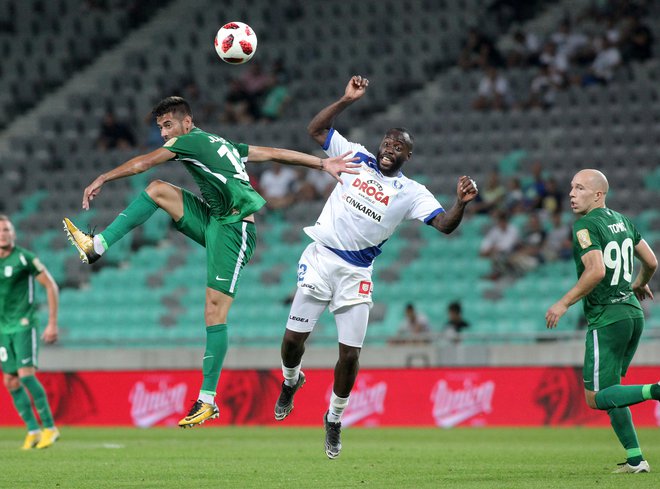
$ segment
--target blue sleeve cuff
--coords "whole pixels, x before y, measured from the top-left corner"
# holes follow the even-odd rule
[[[331,127],[326,137],[326,139],[322,147],[322,149],[327,151],[328,147],[329,149],[330,142],[335,131],[335,129]]]
[[[424,221],[425,224],[430,224],[433,219],[438,215],[445,212],[446,211],[442,208],[438,208],[429,215]]]

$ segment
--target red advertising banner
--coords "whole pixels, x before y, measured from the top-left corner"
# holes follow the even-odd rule
[[[573,426],[577,425],[606,426],[610,421],[606,413],[589,409],[585,404],[580,368],[562,367],[510,368],[365,369],[360,372],[342,421],[345,426],[434,426],[446,428],[457,426]],[[40,373],[39,377],[47,390],[56,422],[61,425],[172,426],[185,414],[197,395],[201,379],[200,371],[148,371],[102,372],[84,371],[72,373]],[[289,425],[294,426],[319,425],[326,410],[332,387],[333,370],[305,370],[308,382],[296,395],[294,412],[280,424],[273,419],[273,408],[281,386],[281,371],[229,370],[222,373],[217,396],[221,417],[208,425]],[[645,402],[631,408],[636,426],[660,426],[660,402]],[[21,421],[13,408],[11,397],[4,388],[0,392],[0,425],[20,425]],[[625,380],[626,384],[652,383],[658,380],[658,367],[632,367]]]

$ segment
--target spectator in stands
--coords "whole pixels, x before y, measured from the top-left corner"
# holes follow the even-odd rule
[[[502,66],[502,60],[501,56],[490,39],[476,28],[469,28],[467,39],[464,44],[459,57],[459,66],[465,70],[477,68],[484,68],[488,66]]]
[[[113,111],[109,110],[104,114],[97,143],[97,147],[102,150],[117,149],[129,149],[135,147],[136,141],[134,134],[128,125],[117,120]]]
[[[545,180],[545,185],[544,194],[542,198],[541,208],[546,216],[552,215],[561,211],[564,194],[558,188],[556,180],[552,177]]]
[[[188,100],[191,105],[195,107],[195,118],[201,125],[212,120],[216,117],[216,112],[217,108],[214,100],[202,91],[196,81],[192,78],[188,78],[182,83],[182,87],[179,91],[184,99]]]
[[[588,50],[589,46],[589,38],[584,33],[573,31],[570,20],[564,19],[560,24],[559,29],[549,37],[556,46],[558,54],[563,56],[570,61],[582,58],[584,50]]]
[[[262,173],[259,183],[262,195],[266,200],[266,204],[269,209],[281,209],[290,206],[295,200],[295,185],[297,181],[297,174],[293,169],[281,167],[283,165],[273,164]]]
[[[537,63],[541,47],[538,37],[534,33],[528,32],[518,29],[513,36],[513,44],[507,56],[507,65],[509,68],[516,67],[526,67]]]
[[[471,212],[483,214],[488,214],[500,206],[505,197],[506,191],[505,187],[501,184],[498,171],[492,171],[490,174],[484,190],[479,195],[476,199],[472,207]]]
[[[469,327],[469,323],[463,318],[461,302],[455,301],[449,304],[447,309],[448,319],[443,332],[447,339],[457,344],[460,340],[460,333],[465,329]]]
[[[563,77],[552,65],[540,64],[538,74],[532,79],[530,87],[530,96],[526,103],[524,104],[525,108],[537,108],[546,109],[550,108],[554,105],[558,91],[562,88],[564,81]]]
[[[225,97],[223,112],[221,116],[221,121],[230,124],[243,124],[253,122],[254,118],[249,106],[249,99],[238,79],[232,79],[229,83],[229,88]]]
[[[509,179],[505,196],[503,207],[510,215],[514,215],[518,213],[526,211],[525,197],[520,178],[514,176]]]
[[[532,164],[532,181],[525,186],[524,191],[525,198],[527,209],[536,210],[542,209],[543,203],[547,193],[545,180],[543,176],[543,168],[541,162],[537,161]]]
[[[288,90],[289,76],[284,66],[284,61],[280,58],[274,62],[271,75],[273,79],[273,85],[268,89],[261,106],[260,113],[261,117],[267,121],[273,121],[280,118],[284,110],[290,99],[289,88]]]
[[[548,233],[541,252],[545,261],[565,260],[570,259],[572,255],[571,226],[562,222],[562,216],[561,212],[554,212],[551,216],[550,222],[552,226]]]
[[[639,16],[631,16],[630,26],[622,46],[624,59],[631,61],[643,62],[653,57],[653,48],[654,40],[652,32],[647,25],[643,24]]]
[[[599,36],[598,51],[595,58],[592,63],[589,72],[576,80],[583,86],[587,86],[595,84],[608,84],[614,77],[616,69],[621,65],[622,59],[621,54],[617,46],[609,42],[606,36]]]
[[[569,61],[565,54],[558,52],[556,44],[552,42],[546,42],[539,57],[539,64],[548,66],[550,71],[553,75],[553,77],[560,77],[561,81],[560,86],[565,86],[568,80],[569,65]]]
[[[479,84],[478,89],[477,97],[473,102],[473,108],[477,110],[487,110],[491,109],[498,110],[503,110],[508,108],[512,102],[512,96],[509,85],[508,80],[502,75],[498,71],[494,66],[489,66],[484,71],[484,75]]]
[[[388,342],[393,345],[410,344],[425,344],[431,342],[429,322],[427,317],[423,314],[417,311],[413,303],[408,303],[405,307],[405,316],[395,337],[390,338]]]
[[[446,211],[428,189],[402,174],[402,167],[412,158],[414,144],[412,135],[408,130],[398,127],[388,129],[379,143],[378,151],[374,154],[361,144],[348,141],[334,126],[336,117],[366,93],[370,81],[360,76],[352,76],[338,99],[318,112],[308,125],[308,134],[329,154],[353,154],[361,160],[361,171],[332,192],[314,225],[304,228],[312,240],[299,259],[297,288],[281,343],[282,388],[274,409],[276,420],[284,420],[292,410],[295,392],[306,382],[301,367],[306,342],[322,313],[328,308],[334,315],[337,328],[338,360],[335,365],[333,387],[324,420],[326,457],[333,459],[339,456],[341,449],[341,421],[359,370],[359,360],[367,330],[372,293],[373,260],[380,254],[380,248],[402,222],[413,220],[423,222],[445,234],[453,232],[463,219],[466,207],[477,195],[476,183],[466,174],[457,179],[454,205]]]
[[[517,228],[509,220],[509,216],[506,211],[498,210],[493,215],[495,222],[483,239],[480,246],[480,256],[486,257],[491,260],[491,273],[486,278],[493,280],[497,280],[506,275],[510,275],[511,271],[509,264],[509,257],[514,251],[519,242],[519,233]]]
[[[324,178],[321,172],[306,172],[305,176],[300,174],[300,172],[296,188],[296,201],[301,202],[309,201],[324,200],[328,198],[336,186],[336,180]]]
[[[547,234],[541,223],[540,217],[538,212],[531,212],[528,216],[528,220],[523,229],[522,237],[509,259],[510,268],[518,275],[522,275],[531,270],[539,266],[543,261],[543,256],[542,251]]]
[[[33,300],[33,286],[34,280],[46,290],[48,309],[48,322],[40,338],[46,343],[55,343],[58,338],[58,311],[59,299],[58,286],[46,268],[33,253],[16,245],[16,232],[8,216],[0,214],[0,269],[3,275],[0,282],[0,361],[2,368],[4,384],[12,398],[16,410],[26,425],[28,430],[22,449],[27,450],[34,448],[42,449],[52,446],[60,436],[55,424],[45,389],[36,376],[38,343],[38,321],[36,304]],[[32,401],[44,428],[42,431],[33,410]]]

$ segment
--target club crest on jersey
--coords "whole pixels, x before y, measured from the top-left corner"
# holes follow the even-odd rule
[[[585,249],[591,246],[592,244],[589,233],[587,229],[584,229],[577,231],[576,236],[579,243],[582,249]]]
[[[372,282],[368,281],[361,281],[358,288],[358,295],[362,297],[369,297],[372,291]]]
[[[389,204],[390,196],[384,192],[383,186],[375,180],[371,180],[363,181],[359,178],[355,178],[353,181],[352,186],[357,188],[359,192],[373,199],[386,207]]]
[[[11,266],[5,266],[4,269],[4,276],[7,277],[11,277],[13,272],[13,267]]]

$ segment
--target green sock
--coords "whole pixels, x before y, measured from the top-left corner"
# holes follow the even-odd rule
[[[130,203],[128,207],[118,215],[112,223],[99,235],[107,249],[136,227],[142,224],[153,215],[153,214],[159,207],[146,191],[142,191],[140,195]]]
[[[604,410],[629,406],[651,399],[651,384],[645,385],[626,385],[616,384],[601,390],[595,395],[596,404],[599,409]]]
[[[203,360],[203,380],[201,390],[202,393],[215,396],[218,382],[221,370],[228,347],[227,325],[225,323],[206,327],[206,347]]]
[[[613,428],[621,444],[626,449],[627,461],[630,465],[637,466],[643,459],[637,436],[632,420],[630,409],[627,407],[622,408],[615,408],[608,410],[612,428]]]
[[[29,396],[23,386],[20,386],[19,388],[10,392],[13,399],[14,405],[18,413],[25,423],[29,431],[35,431],[40,429],[39,425],[34,414]]]
[[[40,382],[33,374],[29,376],[21,377],[20,381],[26,389],[30,392],[36,408],[43,425],[46,428],[51,428],[54,426],[54,422],[53,418],[45,390]]]

